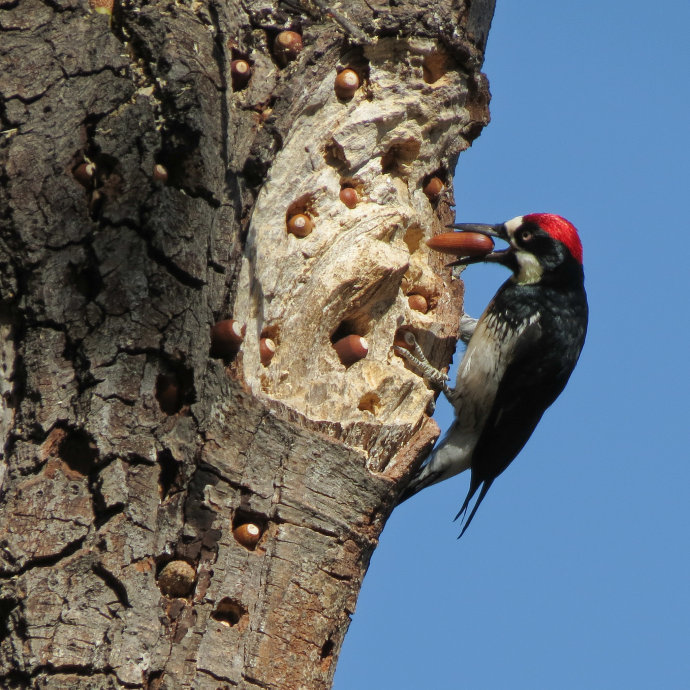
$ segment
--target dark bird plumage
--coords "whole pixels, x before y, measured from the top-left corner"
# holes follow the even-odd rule
[[[578,360],[585,338],[588,315],[580,240],[574,227],[566,220],[551,214],[530,214],[497,226],[462,225],[458,227],[497,236],[509,242],[509,248],[478,259],[461,260],[454,263],[499,262],[511,269],[514,273],[500,288],[477,323],[459,367],[455,389],[448,392],[457,417],[448,433],[400,496],[399,503],[427,486],[469,469],[471,473],[469,492],[457,516],[466,515],[472,498],[479,491],[478,498],[464,523],[461,535],[465,532],[492,483],[508,466],[525,445],[545,411],[563,390]]]

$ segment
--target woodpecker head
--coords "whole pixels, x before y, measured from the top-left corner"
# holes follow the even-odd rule
[[[509,245],[508,249],[492,252],[486,256],[467,259],[460,259],[450,265],[463,265],[480,262],[495,262],[503,264],[512,270],[514,274],[513,280],[519,284],[530,284],[576,280],[580,283],[583,279],[582,256],[582,246],[576,229],[570,222],[558,215],[543,213],[534,213],[529,215],[519,216],[499,225],[471,224],[459,224],[451,226],[459,230],[475,232],[507,241]]]

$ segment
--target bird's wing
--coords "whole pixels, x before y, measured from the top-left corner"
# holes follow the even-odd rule
[[[473,459],[473,470],[478,478],[494,479],[507,467],[526,443],[547,407],[559,393],[564,384],[556,373],[546,371],[544,362],[540,355],[541,349],[534,344],[543,336],[539,321],[535,320],[524,327],[511,350],[511,355],[498,384],[489,410],[474,450]]]
[[[535,340],[539,338],[541,331],[536,314],[532,316],[513,328],[509,328],[489,310],[480,320],[458,369],[453,403],[457,413],[457,423],[459,430],[479,434],[484,427],[493,408],[499,391],[509,367],[518,368],[515,363],[521,359],[521,353],[528,353]]]

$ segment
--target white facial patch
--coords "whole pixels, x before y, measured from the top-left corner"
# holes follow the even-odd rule
[[[543,269],[536,257],[532,254],[522,249],[519,249],[513,240],[515,232],[522,226],[524,217],[518,216],[504,223],[511,244],[515,250],[515,256],[518,262],[520,269],[513,279],[519,284],[532,284],[537,283],[541,280],[543,273]]]
[[[523,216],[518,216],[506,222],[504,225],[507,231],[507,232],[511,241],[515,232],[523,223]]]
[[[520,268],[518,273],[514,276],[514,280],[519,284],[533,284],[537,283],[541,280],[543,273],[543,268],[536,257],[532,254],[523,250],[516,250],[515,255]]]

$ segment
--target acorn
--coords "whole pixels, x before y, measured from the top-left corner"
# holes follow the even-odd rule
[[[283,66],[287,65],[291,61],[295,59],[303,49],[302,37],[297,33],[293,31],[281,31],[275,38],[273,47],[275,59]]]
[[[439,80],[447,71],[447,58],[445,54],[441,53],[432,53],[424,58],[422,67],[423,71],[423,78],[426,83],[432,84]]]
[[[233,319],[220,320],[211,328],[211,349],[210,353],[212,357],[217,358],[229,359],[235,356],[239,350],[246,332],[246,325],[241,324]]]
[[[364,358],[368,352],[368,345],[366,340],[362,337],[356,334],[352,334],[342,338],[334,343],[333,346],[341,362],[347,367]]]
[[[339,99],[346,100],[351,99],[360,85],[360,79],[358,74],[353,70],[348,68],[343,70],[336,75],[334,87],[336,95]]]
[[[73,174],[76,180],[83,186],[87,188],[91,187],[93,182],[96,170],[96,165],[91,162],[83,162],[73,170]]]
[[[262,337],[259,344],[260,356],[261,362],[263,366],[268,366],[276,351],[276,346],[273,340],[266,337]]]
[[[251,76],[251,67],[248,61],[241,59],[231,60],[231,77],[233,89],[238,90],[242,89],[248,82]]]
[[[357,191],[351,187],[343,187],[340,191],[339,198],[348,208],[353,209],[358,204],[359,198]]]
[[[393,342],[394,346],[403,348],[410,349],[414,336],[410,330],[404,327],[400,327],[395,333]],[[411,341],[409,343],[407,339],[409,335],[411,337]]]
[[[89,5],[96,13],[105,14],[110,16],[113,12],[114,0],[89,0]]]
[[[494,247],[494,241],[489,237],[481,233],[469,232],[450,232],[438,234],[426,241],[427,246],[436,251],[456,256],[469,257],[474,257],[483,256],[490,253]]]
[[[443,182],[440,178],[436,177],[432,177],[423,188],[423,191],[430,200],[436,199],[440,194],[443,190],[445,186]]]
[[[411,309],[418,311],[422,313],[427,313],[429,307],[427,299],[423,295],[419,294],[410,294],[408,297],[408,304]]]
[[[313,229],[314,225],[312,220],[305,214],[299,213],[289,218],[287,225],[288,232],[299,238],[303,238],[309,235]]]
[[[168,179],[168,172],[166,168],[161,164],[155,164],[153,170],[152,176],[154,181],[165,183]]]
[[[196,571],[194,567],[187,562],[182,560],[174,560],[166,564],[160,572],[158,576],[158,586],[163,594],[170,597],[184,597],[188,595],[192,589],[196,578]]]
[[[260,539],[262,532],[258,525],[251,523],[246,523],[238,526],[233,530],[233,534],[237,542],[249,549],[253,549]]]
[[[160,374],[157,379],[156,384],[156,397],[163,412],[168,415],[172,415],[179,411],[181,404],[179,383],[174,375],[166,374]]]

